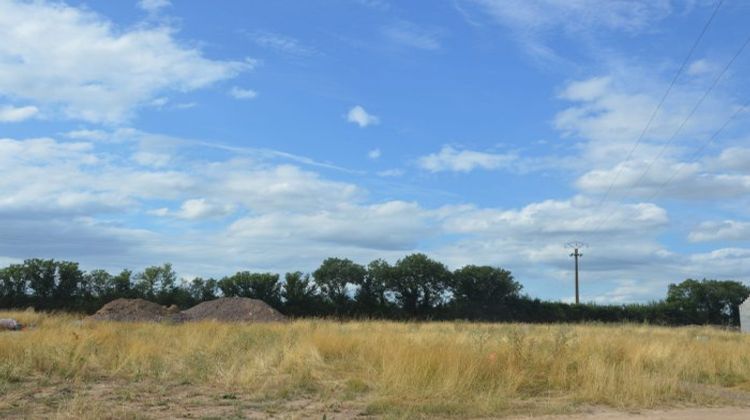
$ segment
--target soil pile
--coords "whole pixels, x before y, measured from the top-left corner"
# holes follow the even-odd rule
[[[221,298],[201,303],[181,313],[190,321],[213,320],[225,322],[275,322],[286,321],[286,317],[282,314],[261,300],[237,297],[230,298]]]
[[[168,321],[179,322],[184,320],[184,316],[156,303],[141,299],[129,299],[121,298],[112,301],[106,304],[98,311],[88,319],[104,321],[154,322]]]

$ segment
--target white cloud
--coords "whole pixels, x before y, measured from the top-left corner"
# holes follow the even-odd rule
[[[746,174],[750,174],[750,148],[739,146],[733,146],[723,149],[715,161],[708,164],[715,170],[738,171]]]
[[[634,231],[638,229],[652,229],[664,226],[668,219],[665,210],[653,204],[643,203],[624,205],[604,211],[591,200],[584,197],[577,197],[571,200],[548,200],[528,205],[519,210],[478,209],[472,206],[450,207],[446,208],[448,214],[444,217],[444,223],[447,230],[456,233],[475,233],[487,235],[516,232],[520,234],[553,235],[584,234],[591,232],[599,234],[609,234],[620,231]],[[595,229],[601,225],[600,230]]]
[[[744,222],[732,220],[725,220],[723,221],[710,221],[704,222],[697,226],[694,230],[689,233],[688,239],[693,242],[701,242],[727,240],[745,240],[750,239],[750,222]]]
[[[750,192],[750,175],[709,172],[701,162],[684,163],[664,159],[652,163],[639,161],[623,162],[610,169],[594,170],[588,171],[576,181],[576,186],[584,191],[591,193],[602,193],[611,187],[619,196],[636,197],[673,197],[697,200],[730,199],[742,196]]]
[[[250,36],[255,43],[262,47],[277,51],[286,54],[301,56],[309,56],[314,55],[317,53],[315,49],[311,47],[303,45],[298,39],[285,35],[277,33],[262,31],[251,34]]]
[[[379,124],[379,119],[377,116],[370,114],[360,105],[356,105],[350,109],[347,115],[347,121],[357,124],[360,127],[366,127],[370,125],[375,125]]]
[[[228,204],[222,204],[210,201],[203,198],[191,199],[185,200],[177,211],[171,211],[167,208],[158,208],[147,212],[155,216],[164,217],[172,216],[180,219],[193,220],[223,217],[232,214],[235,210],[235,206]]]
[[[391,6],[387,1],[383,0],[354,0],[363,6],[371,8],[376,10],[385,11],[389,10]]]
[[[393,42],[406,47],[432,51],[440,49],[441,47],[437,33],[434,31],[428,31],[411,23],[403,21],[383,28],[384,35]]]
[[[385,170],[377,172],[377,175],[381,177],[398,177],[403,175],[404,173],[405,172],[401,169],[387,169],[389,170]]]
[[[705,59],[700,59],[692,62],[688,67],[687,72],[689,75],[698,76],[706,74],[711,72],[715,70],[715,65],[707,60]]]
[[[65,137],[73,139],[90,140],[100,141],[108,139],[110,135],[106,131],[100,130],[82,129],[74,130],[64,133]]]
[[[580,153],[576,156],[578,169],[582,173],[574,185],[584,192],[598,194],[611,191],[610,197],[644,197],[648,199],[658,196],[686,198],[701,200],[730,197],[747,193],[750,180],[742,167],[749,167],[750,153],[746,157],[743,148],[730,147],[717,158],[700,158],[696,151],[701,150],[739,106],[723,92],[715,91],[705,99],[698,111],[691,114],[694,106],[704,97],[707,81],[697,80],[690,84],[673,86],[668,96],[645,131],[668,84],[639,68],[615,67],[605,76],[595,77],[569,83],[563,89],[558,97],[574,103],[555,115],[554,124],[564,137],[579,142],[574,146]]]
[[[376,149],[371,150],[368,152],[368,156],[369,158],[374,160],[380,158],[381,156],[381,150],[376,148]]]
[[[437,153],[429,154],[418,159],[418,165],[423,169],[433,172],[449,171],[460,172],[469,172],[478,168],[490,170],[509,167],[516,159],[516,155],[504,154],[498,154],[465,150],[457,150],[450,146],[446,145]]]
[[[483,7],[487,13],[501,22],[520,30],[539,32],[552,28],[558,27],[568,32],[588,31],[594,28],[600,28],[623,31],[632,33],[649,28],[655,22],[665,18],[673,11],[669,1],[629,0],[616,0],[604,2],[596,0],[544,0],[531,2],[520,0],[474,0],[475,3]]]
[[[171,0],[138,0],[138,7],[150,13],[155,13],[159,11],[164,8],[171,6]]]
[[[0,106],[0,123],[19,122],[26,120],[35,116],[39,113],[38,108],[34,106],[15,107],[13,106],[6,105],[4,106]]]
[[[329,179],[320,174],[291,165],[273,164],[273,157],[231,154],[227,159],[193,158],[181,148],[203,147],[167,137],[124,130],[108,136],[110,142],[58,141],[52,139],[0,140],[0,165],[8,175],[0,178],[0,213],[8,223],[0,224],[0,236],[12,241],[0,241],[0,258],[20,258],[36,255],[79,260],[89,268],[114,263],[136,268],[171,260],[180,271],[215,276],[239,269],[278,270],[313,270],[325,256],[345,256],[364,263],[379,257],[392,261],[410,252],[423,251],[455,268],[464,264],[491,264],[510,268],[533,296],[555,297],[561,286],[569,284],[571,262],[563,243],[574,238],[592,242],[583,259],[584,298],[625,301],[663,296],[666,284],[700,272],[708,277],[725,273],[724,262],[737,267],[739,251],[700,255],[677,255],[660,246],[656,239],[669,220],[664,209],[648,202],[599,208],[596,200],[580,196],[569,199],[539,201],[516,208],[484,207],[470,204],[427,208],[416,202],[372,198],[357,184]],[[158,167],[140,165],[128,158],[140,152],[165,153],[174,157]],[[190,229],[174,230],[174,223],[190,224]],[[170,218],[175,220],[156,222],[148,218]],[[627,282],[637,278],[638,288]],[[601,230],[592,231],[601,222]]]
[[[195,219],[209,217],[225,216],[232,213],[235,208],[231,205],[225,204],[225,205],[208,202],[206,199],[200,198],[202,199],[192,199],[184,201],[177,216],[179,217],[189,219]]]
[[[246,218],[237,221],[229,227],[230,235],[240,237],[251,237],[255,239],[288,241],[294,238],[307,240],[328,242],[371,249],[379,249],[402,250],[415,248],[421,240],[427,240],[434,232],[429,227],[425,212],[417,204],[398,201],[390,201],[372,205],[357,205],[341,203],[330,209],[299,214],[281,212]]]
[[[236,99],[252,99],[257,97],[257,92],[251,89],[246,89],[234,86],[229,90],[228,94]]]
[[[172,160],[171,155],[166,153],[157,153],[145,151],[138,151],[133,156],[133,160],[139,164],[144,166],[163,167],[167,166]]]
[[[116,123],[127,119],[137,107],[148,104],[168,91],[190,91],[206,87],[218,81],[230,78],[252,67],[252,62],[221,61],[205,58],[200,50],[183,44],[176,39],[176,31],[170,27],[135,25],[126,29],[118,27],[106,18],[92,12],[60,3],[5,1],[0,3],[0,57],[6,57],[0,61],[0,94],[35,102],[43,111],[46,107],[58,115],[94,122]]]
[[[574,37],[579,42],[585,40],[579,35],[598,30],[619,31],[631,34],[649,30],[658,22],[669,16],[673,11],[669,1],[629,0],[600,1],[596,0],[547,0],[535,1],[513,0],[470,0],[467,4],[473,4],[496,22],[510,29],[519,43],[523,46],[524,52],[534,57],[545,59],[560,59],[557,55],[547,44],[549,35]]]

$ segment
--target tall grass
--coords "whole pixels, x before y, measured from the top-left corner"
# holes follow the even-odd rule
[[[119,380],[208,385],[242,390],[259,399],[315,398],[365,401],[371,414],[395,414],[488,415],[522,410],[537,411],[582,405],[604,405],[618,408],[649,407],[689,403],[719,402],[690,384],[699,384],[750,390],[750,337],[738,333],[708,328],[665,328],[636,325],[557,325],[479,324],[460,322],[426,323],[299,321],[286,324],[225,324],[210,322],[176,325],[81,322],[72,316],[18,312],[0,313],[0,317],[14,317],[34,327],[21,332],[0,334],[0,383],[11,384],[46,379],[82,382]]]

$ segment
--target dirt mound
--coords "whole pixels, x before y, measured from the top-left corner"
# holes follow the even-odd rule
[[[184,317],[180,314],[176,314],[168,308],[146,300],[140,299],[129,299],[121,298],[112,301],[106,304],[98,311],[88,319],[103,321],[120,321],[141,322],[182,321]]]
[[[282,314],[261,300],[237,297],[230,298],[221,298],[201,303],[181,313],[190,321],[214,320],[226,322],[241,322],[245,321],[256,322],[263,322],[286,321],[286,317]]]

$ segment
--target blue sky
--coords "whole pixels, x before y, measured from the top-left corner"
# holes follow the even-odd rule
[[[750,35],[746,24],[750,6],[739,1],[723,3],[691,56],[687,54],[717,6],[714,1],[462,0],[400,2],[381,0],[171,2],[167,0],[34,2],[0,1],[0,239],[0,264],[39,256],[80,261],[85,268],[136,269],[170,260],[182,276],[219,276],[241,269],[268,271],[313,270],[325,256],[347,257],[362,263],[381,257],[392,262],[411,252],[424,252],[454,268],[467,264],[499,265],[512,271],[532,297],[572,300],[572,262],[563,244],[574,239],[587,243],[582,262],[582,300],[602,302],[643,302],[664,296],[667,284],[689,277],[745,280],[750,269],[748,194],[750,190],[749,116],[743,106],[749,97],[750,52],[740,48]],[[644,129],[676,74],[676,81],[645,133]]]

